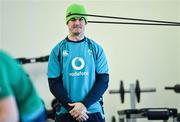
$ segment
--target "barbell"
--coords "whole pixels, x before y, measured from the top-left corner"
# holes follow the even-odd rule
[[[118,94],[116,93],[120,94],[121,102],[122,103],[124,103],[124,99],[125,93],[131,93],[131,90],[136,94],[137,101],[139,104],[140,100],[141,94],[143,92],[156,92],[156,89],[154,88],[147,88],[141,89],[140,87],[139,80],[136,80],[136,82],[135,89],[133,89],[126,90],[125,91],[124,86],[122,79],[120,82],[120,86],[119,90],[110,90],[109,93],[112,94]]]

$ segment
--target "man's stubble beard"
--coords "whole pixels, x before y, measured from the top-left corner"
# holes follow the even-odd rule
[[[78,36],[82,33],[78,32],[74,32],[73,34],[74,36]]]

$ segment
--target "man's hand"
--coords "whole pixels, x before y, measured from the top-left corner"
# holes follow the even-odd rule
[[[84,111],[75,119],[80,122],[81,122],[85,121],[89,118],[86,112]]]
[[[87,108],[84,106],[85,105],[80,102],[76,102],[78,103],[71,103],[67,104],[71,107],[72,107],[72,108],[69,113],[70,113],[71,117],[72,115],[74,119],[75,118],[77,121],[82,122],[80,121],[85,121],[89,118],[87,114]]]

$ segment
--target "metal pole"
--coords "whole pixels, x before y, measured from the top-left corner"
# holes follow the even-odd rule
[[[134,84],[130,84],[130,97],[131,109],[136,109],[136,95],[134,91],[135,91],[135,85]],[[136,119],[132,118],[131,120],[133,120],[130,122],[136,122]]]

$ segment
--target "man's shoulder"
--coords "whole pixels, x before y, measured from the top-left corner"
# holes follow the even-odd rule
[[[56,46],[61,46],[68,41],[65,39],[67,38],[63,39],[59,40],[59,41]]]
[[[59,40],[57,44],[54,46],[53,50],[57,50],[58,48],[58,51],[60,47],[61,48],[64,44],[66,41],[66,39],[61,39],[63,40]]]
[[[101,46],[97,41],[87,37],[85,38],[92,44],[97,47],[101,48]]]

